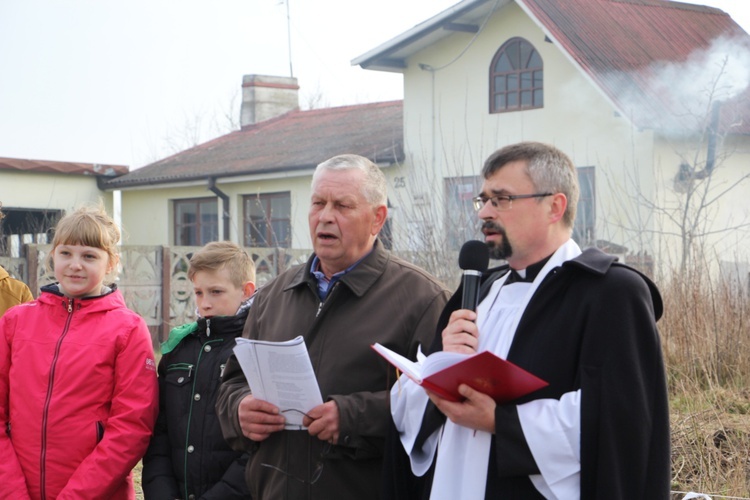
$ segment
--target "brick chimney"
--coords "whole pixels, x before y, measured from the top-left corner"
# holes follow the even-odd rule
[[[298,94],[299,88],[296,77],[286,77],[259,75],[244,75],[242,85],[242,99],[240,123],[242,128],[276,117],[299,108]]]

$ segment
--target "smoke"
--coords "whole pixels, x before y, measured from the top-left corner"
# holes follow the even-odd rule
[[[631,74],[612,74],[604,80],[618,90],[617,100],[621,109],[638,124],[647,128],[657,128],[679,134],[697,132],[705,129],[713,102],[725,102],[738,96],[747,90],[750,85],[750,44],[745,40],[721,37],[714,40],[708,48],[692,52],[683,62],[657,61],[647,68]]]
[[[739,41],[722,37],[714,40],[708,49],[692,53],[683,63],[654,64],[652,68],[654,86],[660,94],[668,94],[673,110],[683,108],[689,114],[697,116],[705,115],[713,102],[718,101],[723,102],[735,97],[745,90],[750,83],[750,48]]]

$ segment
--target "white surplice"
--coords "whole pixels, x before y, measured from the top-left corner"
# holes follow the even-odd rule
[[[421,477],[430,467],[434,459],[436,449],[440,447],[431,492],[430,500],[484,500],[492,434],[456,425],[449,420],[428,438],[421,449],[414,450],[414,442],[419,431],[428,398],[424,390],[406,377],[402,377],[391,390],[391,412],[405,450],[409,454],[413,473]],[[550,499],[580,498],[580,391],[563,394],[560,400],[546,399],[536,400],[517,406],[520,422],[528,445],[540,470],[540,474],[529,477],[540,494]],[[521,317],[529,301],[548,272],[580,254],[581,250],[571,239],[553,254],[532,283],[516,283],[503,287],[507,275],[497,280],[477,308],[477,323],[480,334],[478,352],[489,350],[501,357],[506,358]]]

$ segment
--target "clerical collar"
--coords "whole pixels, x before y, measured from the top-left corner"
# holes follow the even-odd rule
[[[551,255],[538,262],[528,266],[527,268],[519,270],[510,269],[510,273],[505,283],[506,284],[510,284],[516,282],[525,282],[529,283],[533,282],[536,277],[547,262],[551,257]]]

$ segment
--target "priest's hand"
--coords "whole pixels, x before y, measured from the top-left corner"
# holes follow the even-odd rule
[[[239,405],[238,410],[239,423],[243,433],[246,437],[254,441],[262,441],[266,439],[274,432],[284,430],[286,418],[281,414],[276,406],[266,401],[254,398],[251,394],[242,399]]]
[[[472,429],[485,431],[491,433],[495,433],[495,416],[496,402],[489,396],[473,389],[462,383],[459,387],[459,393],[467,399],[461,402],[453,402],[443,398],[428,390],[426,391],[430,399],[443,414],[454,423]]]
[[[450,316],[448,324],[442,332],[442,336],[443,350],[449,352],[456,352],[466,354],[474,354],[477,352],[479,332],[475,321],[477,316],[475,312],[467,309],[460,309],[453,312]]]

